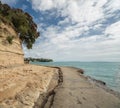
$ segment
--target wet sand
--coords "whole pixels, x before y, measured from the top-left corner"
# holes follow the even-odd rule
[[[91,81],[86,77],[79,72],[78,73],[78,69],[74,68],[66,67],[61,67],[61,70],[63,74],[63,81],[62,85],[61,85],[55,89],[55,94],[54,99],[50,108],[120,108],[120,98],[119,98],[113,94],[104,89],[96,84],[96,81]],[[46,107],[44,108],[49,108],[46,104]]]

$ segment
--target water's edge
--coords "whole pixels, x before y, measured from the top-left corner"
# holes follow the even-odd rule
[[[78,68],[82,68],[84,71],[84,75],[86,76],[90,76],[91,78],[99,80],[106,83],[106,86],[112,89],[112,90],[120,92],[120,61],[119,63],[113,62],[53,62],[49,63],[39,62],[32,62],[31,64],[46,66],[56,66],[58,67],[62,66],[66,66]]]
[[[91,83],[93,83],[97,86],[103,89],[107,92],[109,92],[109,93],[114,95],[120,99],[120,92],[114,90],[108,87],[107,86],[105,82],[100,80],[95,79],[89,76],[87,76],[84,74],[84,70],[80,68],[67,66],[69,68],[73,68],[77,70],[77,72],[81,72],[79,73],[84,75],[84,78],[85,76],[87,80]],[[66,66],[65,65],[65,67],[66,67]]]

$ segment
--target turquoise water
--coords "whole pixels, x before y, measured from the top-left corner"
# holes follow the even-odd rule
[[[106,81],[107,86],[116,91],[119,91],[120,93],[120,62],[48,62],[50,63],[46,62],[33,62],[32,64],[42,65],[53,66],[69,66],[81,68],[85,71],[85,75],[87,76],[91,76],[93,78],[104,81],[105,83]]]

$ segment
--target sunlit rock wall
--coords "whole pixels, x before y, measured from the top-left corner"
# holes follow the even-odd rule
[[[6,66],[11,65],[24,64],[24,56],[20,42],[20,41],[16,32],[15,31],[12,27],[12,26],[9,25],[4,23],[1,21],[0,22],[0,66]],[[8,39],[9,41],[8,37],[13,37],[12,41],[11,42],[13,43],[9,43]]]

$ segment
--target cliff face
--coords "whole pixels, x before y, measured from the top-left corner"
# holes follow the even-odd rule
[[[9,25],[4,23],[1,21],[0,22],[0,66],[5,66],[19,64],[24,64],[24,58],[23,58],[24,56],[20,42],[20,41],[17,34],[13,28]],[[8,38],[13,38],[12,41]],[[10,40],[11,42],[11,43],[9,42]]]
[[[17,34],[13,28],[9,25],[4,23],[0,20],[0,108],[37,108],[37,106],[41,106],[44,101],[44,96],[40,94],[47,94],[45,93],[57,86],[58,78],[58,76],[57,69],[53,68],[46,67],[40,66],[36,66],[28,64],[29,65],[24,64],[24,56],[20,42],[19,38]],[[52,86],[48,86],[51,84],[52,81]],[[37,105],[36,103],[37,101]]]

